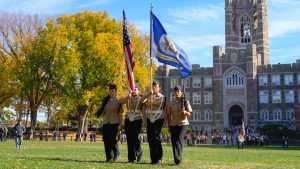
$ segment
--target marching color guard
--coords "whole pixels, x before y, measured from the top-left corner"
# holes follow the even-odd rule
[[[134,163],[135,159],[138,163],[142,158],[143,152],[141,148],[141,143],[139,139],[139,135],[140,131],[141,131],[143,118],[142,113],[142,103],[143,103],[145,99],[140,96],[139,93],[139,89],[138,85],[135,85],[136,87],[130,96],[126,98],[123,99],[119,99],[120,103],[126,103],[127,109],[128,110],[125,116],[125,131],[127,140],[128,156],[128,163]]]
[[[96,113],[97,116],[103,115],[103,137],[106,155],[106,162],[110,162],[115,161],[117,160],[120,154],[118,146],[117,141],[118,128],[121,127],[122,123],[122,117],[123,109],[122,104],[118,102],[117,93],[117,85],[113,84],[109,86],[109,95],[104,99],[100,108]]]
[[[152,89],[150,93],[146,96],[148,96],[147,102],[144,104],[146,105],[144,110],[147,118],[147,135],[149,144],[150,152],[151,164],[155,164],[160,163],[162,162],[163,152],[160,136],[161,134],[161,130],[165,120],[165,115],[164,110],[166,103],[166,97],[160,93],[160,87],[158,82],[154,81],[152,85]]]
[[[238,145],[238,149],[243,149],[244,147],[244,143],[245,139],[242,131],[240,131],[237,137],[238,144],[236,145]]]
[[[173,151],[174,161],[176,165],[180,164],[182,160],[182,151],[184,139],[184,137],[188,128],[189,122],[188,123],[188,118],[192,113],[192,109],[190,104],[183,96],[182,90],[180,86],[177,86],[174,88],[175,100],[168,103],[166,110],[168,122],[168,126],[170,127],[171,137],[171,139]]]

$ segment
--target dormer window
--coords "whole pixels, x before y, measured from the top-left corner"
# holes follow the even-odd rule
[[[241,43],[250,43],[251,41],[251,24],[250,20],[247,16],[243,16],[241,20],[241,26],[240,24],[241,28],[240,26],[241,32]]]

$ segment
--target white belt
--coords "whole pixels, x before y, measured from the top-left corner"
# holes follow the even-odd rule
[[[164,114],[162,110],[154,111],[152,111],[148,109],[146,110],[147,118],[149,118],[149,120],[153,123],[157,120],[158,120],[159,117]]]
[[[127,112],[127,116],[130,122],[131,120],[131,122],[134,121],[135,118],[141,116],[141,112],[142,111],[138,110],[134,112],[131,111]]]

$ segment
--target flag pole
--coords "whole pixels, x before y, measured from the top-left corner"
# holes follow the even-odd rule
[[[130,94],[131,93],[131,88],[130,88],[130,85],[128,80],[128,93]],[[123,15],[124,15],[124,12],[125,10],[124,10],[124,0],[122,0],[122,10],[123,10]],[[123,24],[124,24],[124,16],[123,16]],[[126,70],[127,71],[127,76],[129,76],[128,71]],[[125,59],[126,60],[126,58]],[[124,51],[125,52],[125,51]],[[128,77],[127,78],[128,78]]]
[[[182,97],[182,105],[183,105],[182,109],[185,110],[185,101],[186,103],[185,99],[186,101],[185,92],[185,78],[183,78],[181,79],[182,83],[181,83],[183,91],[181,92],[183,92]]]
[[[152,44],[153,38],[152,40],[153,36],[152,38],[153,24],[152,15],[152,11],[153,7],[151,2],[150,11],[150,86],[151,86],[153,79],[153,75],[152,77],[153,73],[153,64],[152,49]]]
[[[152,44],[153,38],[152,40],[153,36],[152,38],[153,34],[152,36],[153,32],[152,33],[153,29],[153,25],[152,12],[153,6],[151,2],[150,11],[150,88],[151,88],[153,80],[153,64],[152,49]],[[152,106],[153,98],[151,95],[150,104],[150,108],[152,114]]]

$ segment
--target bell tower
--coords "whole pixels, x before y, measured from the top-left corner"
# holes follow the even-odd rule
[[[252,46],[252,44],[256,44],[256,54],[251,54],[254,55],[260,56],[258,64],[265,65],[269,64],[269,46],[268,37],[267,14],[267,0],[225,0],[225,33],[226,37],[225,39],[226,47],[225,51],[226,55],[230,55],[233,53],[238,53],[242,57],[248,57],[243,55],[242,51],[247,49],[247,46]]]

